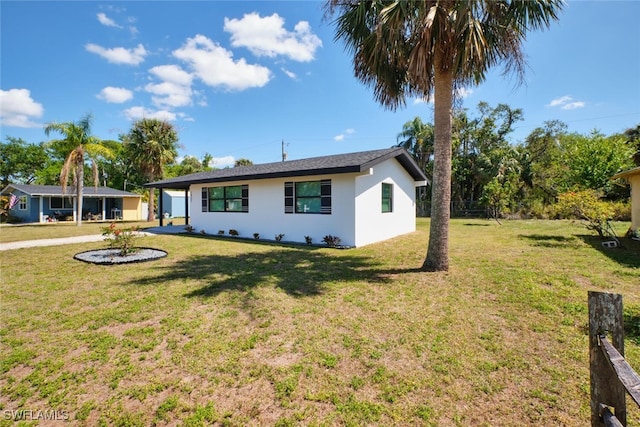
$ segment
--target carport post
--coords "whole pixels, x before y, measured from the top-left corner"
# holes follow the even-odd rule
[[[163,225],[163,216],[164,218],[163,211],[163,196],[162,198],[163,193],[163,189],[161,187],[159,190],[158,200],[159,199],[158,203],[158,207],[159,225],[161,228]],[[155,188],[151,190],[155,191]]]
[[[185,190],[185,225],[189,225],[189,190],[187,187]]]

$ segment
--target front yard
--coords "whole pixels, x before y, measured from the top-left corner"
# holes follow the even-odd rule
[[[417,233],[353,250],[285,246],[195,235],[145,236],[139,245],[167,250],[168,257],[148,263],[101,267],[72,260],[74,253],[105,246],[99,243],[2,251],[0,333],[0,425],[15,425],[9,418],[16,411],[53,411],[72,425],[352,425],[515,426],[548,425],[569,426],[590,424],[587,320],[587,290],[622,293],[629,325],[625,354],[637,369],[640,365],[640,242],[633,242],[625,249],[605,249],[580,226],[564,221],[509,221],[501,225],[485,220],[453,220],[451,231],[451,271],[447,273],[419,273],[426,249],[428,220],[419,218]],[[640,425],[640,411],[630,403],[630,425]]]

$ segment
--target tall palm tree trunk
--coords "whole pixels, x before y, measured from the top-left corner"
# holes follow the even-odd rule
[[[154,201],[155,203],[154,197],[155,199],[155,188],[149,188],[148,207],[148,212],[147,221],[153,221],[155,220]]]
[[[450,214],[451,187],[452,145],[451,140],[452,118],[453,88],[453,74],[451,70],[442,71],[440,56],[436,51],[434,78],[434,126],[435,130],[434,161],[432,188],[432,198],[430,230],[427,255],[422,267],[423,271],[447,271],[449,267],[448,246],[448,233]]]
[[[84,155],[78,156],[79,158],[76,165],[76,224],[78,227],[82,225],[83,196],[84,167]]]

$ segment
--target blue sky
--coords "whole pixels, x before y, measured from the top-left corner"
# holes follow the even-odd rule
[[[432,104],[409,98],[405,107],[394,112],[384,109],[373,99],[372,90],[354,79],[350,57],[341,43],[334,42],[332,25],[323,19],[322,2],[305,1],[194,1],[190,2],[10,1],[0,1],[1,54],[0,97],[1,138],[18,137],[33,143],[47,140],[41,125],[54,121],[75,121],[87,113],[94,115],[93,134],[103,139],[116,139],[131,128],[132,121],[143,116],[167,119],[178,129],[182,155],[214,155],[215,166],[223,167],[242,157],[257,163],[280,161],[283,140],[290,159],[391,147],[404,123],[418,116],[432,122]],[[548,30],[529,34],[524,49],[529,61],[525,84],[516,88],[514,78],[503,78],[500,68],[491,71],[482,85],[464,90],[463,106],[473,111],[480,100],[495,106],[501,102],[524,111],[525,120],[518,123],[510,141],[517,143],[546,120],[559,119],[568,124],[570,131],[586,133],[596,128],[607,135],[640,124],[640,1],[568,1],[559,21]]]

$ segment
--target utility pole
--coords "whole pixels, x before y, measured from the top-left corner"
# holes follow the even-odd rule
[[[284,140],[282,140],[282,160],[283,162],[287,160],[287,153],[285,151],[285,145],[289,145],[289,144],[284,142]]]

